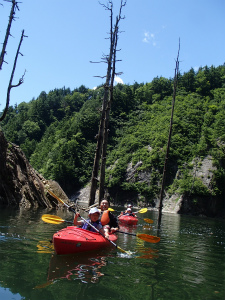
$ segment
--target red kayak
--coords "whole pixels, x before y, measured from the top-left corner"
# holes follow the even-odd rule
[[[136,217],[131,216],[127,215],[123,215],[119,217],[118,218],[119,222],[123,223],[121,224],[133,225],[137,225],[138,221],[138,218]]]
[[[94,250],[96,250],[113,245],[100,234],[83,229],[74,226],[70,226],[60,230],[53,235],[53,241],[55,252],[58,254],[69,254]],[[114,242],[117,240],[117,236],[114,234],[109,235],[109,239]]]

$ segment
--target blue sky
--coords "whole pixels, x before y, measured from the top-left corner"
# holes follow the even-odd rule
[[[106,64],[91,64],[90,61],[100,61],[103,55],[109,53],[109,40],[107,39],[110,25],[109,13],[100,5],[98,0],[21,0],[11,32],[12,36],[8,43],[6,60],[8,64],[3,64],[3,69],[0,73],[0,110],[4,109],[7,88],[14,59],[22,29],[28,37],[24,39],[21,49],[23,56],[19,57],[13,83],[16,84],[26,68],[24,83],[20,86],[12,90],[10,104],[14,105],[23,101],[27,102],[39,96],[42,91],[48,92],[57,88],[68,87],[72,90],[82,84],[91,89],[103,83],[105,80],[93,76],[104,76],[106,72]],[[124,72],[117,80],[126,84],[151,82],[154,77],[161,76],[171,79],[174,75],[175,61],[177,56],[179,39],[181,44],[180,53],[180,73],[188,72],[191,68],[197,69],[206,65],[216,67],[225,63],[225,16],[225,0],[128,0],[123,10],[124,19],[120,23],[121,32],[119,37],[117,58],[123,60],[116,65],[117,72]],[[0,42],[3,42],[11,6],[6,2],[0,1],[4,6],[0,6]],[[120,0],[114,0],[114,20],[118,13]],[[106,4],[107,0],[100,1]]]

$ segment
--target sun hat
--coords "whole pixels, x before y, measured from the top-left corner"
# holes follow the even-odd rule
[[[127,211],[131,211],[131,208],[128,208]]]
[[[100,214],[99,210],[97,209],[99,208],[94,207],[90,209],[89,214],[90,216],[90,214],[99,213]]]

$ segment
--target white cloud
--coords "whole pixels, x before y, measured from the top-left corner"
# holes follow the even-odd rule
[[[144,37],[143,42],[148,43],[149,43],[150,39],[149,34],[149,32],[144,32]]]
[[[144,37],[142,41],[145,43],[151,43],[154,47],[156,46],[155,35],[154,33],[150,33],[146,31],[144,33]]]
[[[123,80],[119,77],[117,76],[115,76],[114,81],[117,83],[124,84]]]

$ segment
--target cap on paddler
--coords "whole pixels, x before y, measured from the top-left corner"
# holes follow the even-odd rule
[[[100,214],[99,210],[97,209],[99,208],[94,207],[90,209],[89,214],[90,216],[90,214],[99,213]]]

